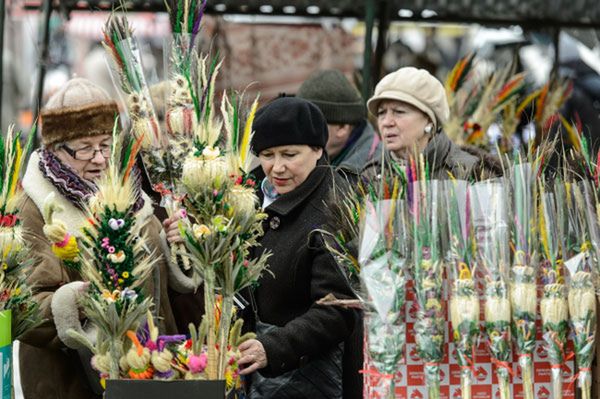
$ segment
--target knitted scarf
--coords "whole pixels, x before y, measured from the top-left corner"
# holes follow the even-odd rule
[[[62,163],[58,157],[50,151],[46,149],[39,149],[39,168],[46,179],[67,199],[76,207],[83,210],[89,199],[95,194],[97,187],[94,183],[81,178],[71,167]],[[135,213],[142,208],[144,204],[144,200],[141,194],[141,184],[139,171],[135,167],[131,177],[135,180],[136,194],[136,202],[134,206]]]

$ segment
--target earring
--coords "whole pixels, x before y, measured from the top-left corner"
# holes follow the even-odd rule
[[[424,131],[427,134],[431,134],[433,130],[433,126],[430,124],[429,124],[425,126]]]

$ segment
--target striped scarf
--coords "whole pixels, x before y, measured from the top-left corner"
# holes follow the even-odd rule
[[[39,167],[42,173],[49,182],[67,199],[78,209],[85,210],[85,206],[89,200],[97,190],[97,186],[93,183],[82,178],[70,167],[61,162],[59,158],[53,153],[46,149],[38,149],[39,157]],[[136,191],[136,202],[134,206],[134,213],[142,208],[144,204],[144,200],[141,194],[141,183],[139,170],[135,166],[132,172],[132,177],[135,181]]]

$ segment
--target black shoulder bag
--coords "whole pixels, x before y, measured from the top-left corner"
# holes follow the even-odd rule
[[[342,370],[343,342],[321,356],[313,358],[305,365],[276,377],[268,378],[263,377],[259,371],[252,374],[248,399],[342,399]],[[263,322],[259,320],[253,287],[250,292],[251,305],[255,316],[257,338],[260,342],[261,336],[279,327]]]

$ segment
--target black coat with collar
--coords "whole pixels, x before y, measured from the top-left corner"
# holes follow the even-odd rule
[[[259,338],[267,354],[268,366],[260,371],[265,376],[274,377],[304,365],[313,357],[321,354],[347,338],[352,331],[356,316],[355,312],[337,307],[318,305],[314,303],[331,292],[338,298],[352,298],[353,294],[344,276],[339,269],[334,259],[325,247],[321,235],[312,231],[325,225],[328,215],[325,203],[333,184],[332,169],[322,159],[305,182],[291,192],[280,196],[264,210],[268,217],[264,223],[265,233],[260,242],[262,246],[259,251],[267,250],[273,252],[268,262],[270,273],[264,273],[254,291],[259,319],[263,322],[280,327]],[[253,173],[260,183],[264,177],[264,173],[259,168]],[[258,194],[262,203],[264,195],[259,190]]]

